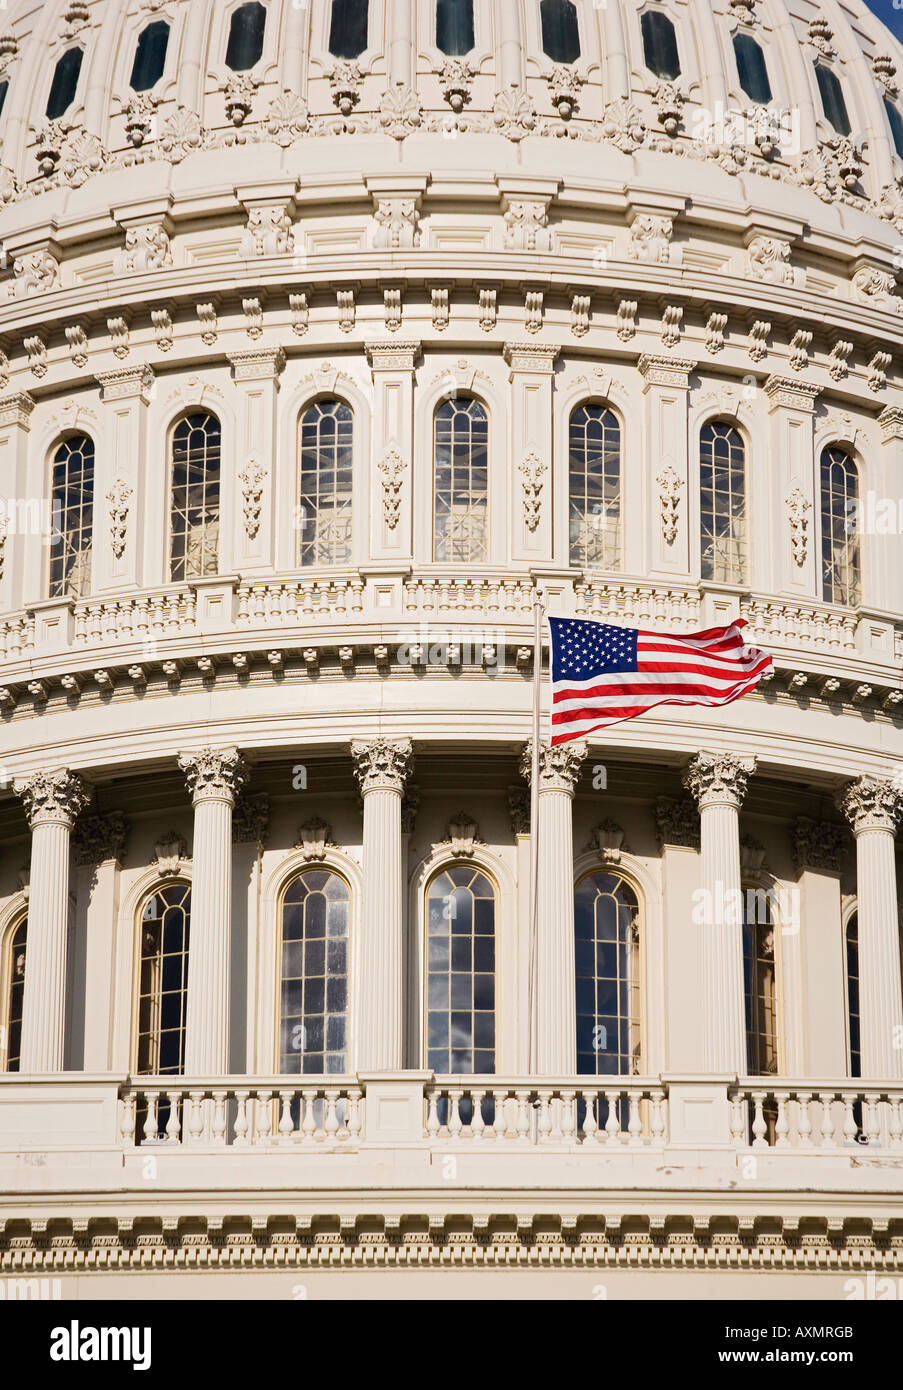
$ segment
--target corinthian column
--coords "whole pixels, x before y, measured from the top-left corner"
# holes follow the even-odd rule
[[[63,1070],[64,1046],[66,955],[69,905],[70,838],[74,821],[87,804],[91,794],[82,779],[66,769],[41,773],[14,783],[14,792],[23,799],[32,834],[26,975],[24,989],[20,1066],[22,1073],[51,1073]]]
[[[895,832],[903,810],[903,794],[894,782],[864,776],[846,787],[837,802],[851,823],[856,841],[861,1069],[863,1077],[876,1080],[903,1078],[903,1002],[901,998],[901,971],[898,904],[895,864]]]
[[[363,799],[363,901],[357,996],[357,1023],[356,1066],[359,1071],[399,1071],[404,1065],[403,934],[402,793],[412,767],[412,745],[409,739],[394,741],[381,738],[371,742],[352,741],[351,752]]]
[[[702,1007],[704,1019],[704,1060],[707,1071],[745,1074],[747,1062],[742,933],[743,921],[739,834],[739,810],[746,792],[748,778],[755,770],[756,760],[727,754],[698,753],[684,774],[684,784],[699,804],[700,817],[702,894],[694,919],[702,929]]]
[[[581,765],[586,753],[587,743],[580,741],[554,747],[543,746],[540,750],[537,841],[539,854],[533,966],[534,1026],[532,1057],[536,1074],[570,1076],[576,1072],[576,1010],[572,804]],[[523,749],[521,773],[529,781],[531,773],[532,742]]]
[[[228,1073],[232,862],[232,814],[236,797],[249,773],[237,748],[205,749],[179,755],[178,764],[186,776],[194,810],[193,864],[184,1068],[187,1075],[224,1075]]]

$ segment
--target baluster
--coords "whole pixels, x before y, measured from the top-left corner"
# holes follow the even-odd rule
[[[147,1142],[157,1138],[157,1113],[158,1091],[145,1091],[146,1114],[143,1129],[143,1140]]]
[[[516,1123],[517,1137],[518,1142],[529,1143],[529,1136],[530,1126],[528,1106],[530,1092],[525,1090],[517,1090],[515,1094],[518,1106]]]
[[[819,1097],[822,1108],[820,1130],[821,1148],[835,1148],[835,1134],[833,1112],[833,1101],[834,1097],[832,1092],[820,1092]]]
[[[775,1097],[778,1109],[775,1127],[775,1148],[781,1148],[790,1147],[788,1135],[789,1129],[786,1110],[789,1093],[785,1092],[776,1092]]]
[[[767,1127],[764,1115],[764,1106],[767,1092],[756,1091],[751,1094],[754,1106],[754,1116],[752,1128],[753,1136],[753,1148],[768,1148],[766,1139]]]
[[[869,1145],[881,1145],[880,1096],[876,1095],[867,1099],[863,1107],[863,1126]]]
[[[552,1132],[552,1119],[549,1093],[544,1089],[539,1096],[539,1105],[538,1137],[540,1143],[547,1143]],[[560,1130],[558,1130],[558,1137],[560,1137]]]
[[[890,1114],[890,1147],[894,1149],[900,1148],[903,1137],[903,1119],[901,1119],[901,1110],[900,1099],[899,1095],[889,1096]]]
[[[203,1109],[203,1091],[191,1091],[189,1095],[190,1106],[188,1124],[188,1132],[191,1143],[199,1143],[203,1133],[204,1124]]]
[[[564,1142],[569,1143],[575,1143],[577,1138],[576,1129],[576,1092],[572,1091],[562,1092],[561,1099],[561,1129]]]
[[[841,1097],[844,1107],[843,1135],[845,1144],[851,1144],[856,1141],[857,1131],[857,1126],[853,1111],[854,1102],[857,1098],[856,1093],[843,1092]]]
[[[748,1114],[745,1094],[736,1090],[730,1101],[731,1108],[730,1115],[730,1131],[732,1143],[739,1148],[745,1147],[747,1142],[747,1124]]]
[[[271,1108],[272,1092],[268,1090],[262,1090],[257,1093],[255,1144],[268,1144],[272,1137],[272,1112]]]
[[[330,1140],[334,1138],[339,1127],[339,1123],[336,1111],[336,1104],[339,1094],[338,1089],[330,1089],[325,1091],[326,1103],[326,1115],[324,1128],[326,1139]]]
[[[497,1089],[492,1092],[494,1099],[495,1110],[493,1124],[491,1131],[493,1137],[498,1141],[508,1136],[508,1125],[506,1114],[507,1091],[503,1089]],[[512,1136],[516,1133],[513,1129]]]
[[[627,1144],[635,1147],[642,1144],[642,1126],[640,1114],[640,1093],[636,1090],[629,1090],[628,1095],[629,1109],[628,1134]]]
[[[280,1137],[279,1143],[283,1145],[289,1143],[294,1132],[294,1125],[291,1113],[291,1105],[294,1093],[290,1090],[282,1090],[279,1094],[281,1105],[281,1112],[278,1127]]]
[[[248,1090],[236,1091],[237,1110],[234,1125],[234,1132],[233,1147],[248,1147],[248,1128],[247,1103],[249,1094]]]
[[[656,1090],[651,1093],[652,1106],[651,1127],[651,1135],[653,1144],[665,1141],[664,1099],[661,1093]]]
[[[227,1092],[223,1090],[218,1090],[213,1092],[212,1140],[214,1144],[224,1146],[226,1142],[226,1104]]]
[[[608,1114],[605,1127],[606,1141],[611,1144],[620,1142],[621,1136],[620,1121],[618,1112],[619,1090],[604,1092],[608,1105]]]
[[[585,1110],[583,1125],[583,1137],[585,1143],[595,1143],[598,1137],[598,1125],[594,1111],[595,1096],[593,1092],[585,1090],[580,1093],[584,1102]]]
[[[809,1148],[813,1147],[811,1136],[812,1125],[810,1111],[811,1093],[797,1093],[799,1113],[798,1118],[798,1143],[800,1147]]]
[[[551,1122],[551,1132],[549,1136],[550,1141],[557,1144],[561,1142],[563,1137],[561,1120],[562,1116],[562,1101],[557,1097],[548,1096],[549,1115]]]
[[[181,1096],[178,1091],[168,1091],[166,1094],[169,1105],[169,1114],[165,1130],[166,1141],[173,1143],[180,1143],[181,1125],[179,1111]]]
[[[346,1123],[348,1138],[352,1142],[359,1138],[362,1126],[361,1107],[362,1093],[357,1089],[350,1089],[348,1093],[348,1109]]]
[[[439,1094],[438,1090],[434,1089],[428,1093],[428,1105],[426,1131],[429,1138],[434,1140],[438,1137],[440,1130],[440,1123],[438,1113],[438,1108]]]
[[[473,1110],[471,1122],[471,1134],[474,1140],[482,1140],[485,1127],[482,1111],[482,1104],[483,1098],[486,1093],[484,1089],[471,1091]]]
[[[132,1146],[134,1142],[134,1137],[136,1125],[136,1108],[134,1092],[130,1091],[121,1098],[120,1127],[120,1134],[123,1146]]]
[[[315,1114],[315,1103],[317,1092],[309,1089],[302,1091],[303,1103],[303,1121],[301,1125],[302,1143],[314,1143],[317,1130]]]
[[[459,1103],[464,1093],[461,1089],[449,1090],[449,1115],[448,1128],[451,1139],[459,1139],[463,1130],[463,1124],[460,1114]]]

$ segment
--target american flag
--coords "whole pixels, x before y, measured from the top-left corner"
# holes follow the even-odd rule
[[[552,745],[558,745],[636,716],[660,704],[720,706],[732,702],[754,688],[762,676],[772,668],[772,656],[746,644],[742,632],[746,620],[738,620],[728,626],[685,635],[659,633],[591,621],[549,618],[552,655]]]

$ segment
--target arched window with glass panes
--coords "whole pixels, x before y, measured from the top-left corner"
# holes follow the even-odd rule
[[[73,435],[62,441],[53,452],[51,470],[51,535],[49,555],[49,596],[79,598],[87,596],[91,588],[95,467],[95,450],[93,440],[84,435]]]
[[[255,66],[262,56],[266,22],[266,7],[257,0],[240,5],[231,16],[225,61],[227,67],[236,72],[246,71]]]
[[[622,480],[621,427],[617,416],[605,405],[588,403],[580,405],[572,412],[569,422],[569,482],[568,511],[570,564],[581,569],[596,568],[610,570],[620,570],[622,561]]]
[[[434,561],[455,564],[485,562],[489,559],[488,498],[488,416],[485,407],[477,399],[460,396],[443,402],[436,409],[434,421],[433,554]]]
[[[599,870],[583,876],[575,889],[575,948],[577,1044],[577,1070],[579,1074],[623,1076],[642,1072],[641,1028],[641,907],[635,888],[620,874]]]
[[[199,410],[183,417],[172,430],[170,449],[171,501],[170,520],[170,577],[172,581],[183,581],[215,575],[218,571],[220,524],[221,464],[221,427],[218,418],[209,412]]]
[[[700,431],[700,547],[702,579],[722,583],[743,584],[747,576],[748,543],[746,509],[746,451],[743,437],[732,424],[722,421],[710,421]]]
[[[568,64],[574,63],[580,56],[581,50],[577,9],[572,0],[541,0],[540,9],[542,44],[544,53],[555,63]]]
[[[776,949],[776,930],[769,895],[766,890],[750,887],[743,891],[743,952],[744,992],[748,1074],[754,1076],[775,1075],[779,1069],[778,995]]]
[[[6,959],[0,960],[0,979],[3,983],[4,994],[0,1011],[0,1072],[18,1072],[20,1068],[28,921],[26,916],[21,918],[7,934],[4,955]]]
[[[138,1074],[179,1076],[184,1070],[188,961],[191,909],[191,887],[187,882],[174,881],[157,886],[144,900],[139,912],[139,931],[138,1004],[135,1066]]]
[[[772,100],[772,91],[764,51],[757,41],[750,34],[738,33],[732,38],[740,85],[746,96],[755,104],[766,105]]]
[[[346,880],[327,866],[316,866],[304,870],[291,880],[282,897],[280,913],[280,1008],[278,1073],[282,1074],[341,1075],[348,1071],[349,943],[351,896]]]
[[[654,75],[664,80],[671,81],[680,76],[681,69],[675,27],[670,18],[662,12],[654,9],[647,9],[641,15],[641,30],[645,64]]]
[[[821,552],[822,595],[825,602],[857,607],[861,600],[861,563],[858,509],[859,503],[859,482],[857,465],[847,450],[837,445],[822,450],[820,467]]]
[[[815,68],[816,78],[824,115],[837,134],[843,137],[850,136],[852,128],[841,82],[834,71],[822,63],[816,63]]]
[[[141,31],[136,48],[130,80],[130,86],[136,92],[144,92],[152,89],[164,74],[170,31],[170,25],[162,19],[149,24]]]
[[[351,60],[359,58],[368,45],[369,5],[367,0],[332,0],[328,46],[329,53],[336,58]]]
[[[45,111],[48,120],[54,121],[62,117],[75,100],[84,55],[82,48],[74,47],[65,52],[58,61],[55,67]]]
[[[303,412],[300,422],[298,464],[298,549],[297,562],[301,567],[350,565],[352,558],[352,496],[354,421],[351,407],[341,400],[331,398],[316,401]]]
[[[894,149],[899,159],[903,160],[903,114],[897,104],[888,97],[884,97],[884,104],[891,131]]]
[[[847,922],[844,939],[845,955],[849,1077],[861,1077],[860,992],[858,925],[858,914],[854,912]]]
[[[473,0],[436,0],[436,46],[445,56],[458,57],[463,56],[473,49],[475,42]]]
[[[487,874],[472,864],[450,864],[433,875],[426,890],[425,986],[426,1006],[426,1065],[438,1075],[490,1075],[496,1071],[496,939],[497,889]]]

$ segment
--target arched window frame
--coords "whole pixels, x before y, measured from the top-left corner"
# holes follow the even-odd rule
[[[456,60],[438,48],[436,0],[411,0],[412,6],[416,6],[414,21],[417,27],[418,43],[423,53],[438,74],[447,62]],[[468,63],[476,74],[486,66],[494,61],[492,26],[493,16],[491,8],[481,4],[479,0],[474,0],[474,47],[458,60]],[[435,75],[431,80],[437,83],[435,89],[437,105],[448,111],[445,100],[440,91]],[[382,4],[382,0],[371,0],[371,11],[376,3]]]
[[[889,95],[884,95],[884,104],[891,140],[891,150],[893,157],[903,163],[903,105],[900,100]]]
[[[648,928],[650,919],[648,897],[642,881],[628,865],[599,859],[598,854],[591,853],[575,861],[574,886],[573,890],[575,901],[579,889],[587,879],[603,876],[618,878],[633,894],[637,902],[636,978],[637,1013],[636,1017],[637,1039],[634,1050],[640,1067],[636,1074],[641,1075],[648,1070],[649,1012],[647,977]],[[576,992],[576,944],[575,940],[575,976],[574,987]],[[596,1072],[596,1076],[615,1075],[610,1073]]]
[[[226,45],[223,61],[229,71],[237,75],[252,72],[262,61],[266,44],[266,34],[270,17],[269,7],[260,0],[240,0],[231,10],[228,19]],[[230,49],[234,40],[238,44],[238,35],[241,31],[235,29],[239,16],[242,16],[242,25],[249,29],[253,21],[254,28],[249,31],[259,40],[259,51],[251,61],[239,67],[233,66],[235,59],[242,55],[232,53],[233,62],[229,63]],[[260,25],[259,33],[255,32],[258,24]]]
[[[167,433],[165,484],[166,532],[165,582],[189,583],[198,578],[212,578],[225,571],[227,533],[224,521],[228,485],[231,469],[227,467],[225,434],[221,409],[204,404],[188,406],[179,410],[169,423]],[[187,573],[181,579],[173,579],[174,558],[173,553],[175,500],[174,477],[174,449],[176,433],[182,423],[194,415],[208,415],[218,423],[220,433],[219,456],[219,493],[216,554],[216,568],[193,577]]]
[[[461,390],[453,397],[445,395],[435,403],[431,415],[430,454],[430,562],[438,566],[479,565],[490,565],[493,561],[493,523],[494,519],[493,476],[493,416],[488,402],[480,395],[472,391]],[[471,555],[465,559],[454,556],[437,557],[437,490],[436,486],[437,454],[437,427],[441,411],[449,402],[462,403],[473,403],[484,411],[486,436],[486,470],[484,542],[483,546],[484,554],[475,558]]]
[[[784,1014],[782,945],[782,926],[779,908],[780,898],[777,892],[778,882],[765,873],[754,876],[744,876],[741,886],[743,897],[743,926],[737,928],[743,933],[741,948],[745,961],[745,933],[750,927],[746,926],[747,907],[750,901],[749,895],[753,893],[764,896],[756,900],[756,916],[759,916],[759,901],[767,901],[771,919],[770,923],[755,922],[751,927],[755,932],[764,926],[769,927],[773,935],[775,1049],[775,1071],[765,1075],[782,1076],[785,1072],[785,1036],[786,1032]],[[744,972],[744,1037],[746,1048],[746,1061],[748,1067],[750,1028],[746,1008],[746,981]]]
[[[366,42],[364,48],[357,55],[346,57],[332,52],[330,45],[332,34],[333,8],[333,0],[329,0],[329,3],[323,6],[323,20],[322,49],[324,61],[330,65],[342,62],[356,62],[364,72],[379,42],[378,36],[384,33],[383,25],[384,19],[382,0],[369,0],[368,7]]]
[[[39,109],[41,119],[61,121],[64,117],[74,123],[81,106],[88,67],[85,45],[76,40],[64,44],[53,61],[47,79]],[[82,56],[79,71],[70,102],[54,117],[50,117],[47,112],[57,69],[61,61],[65,58],[68,52],[80,51]]]
[[[18,895],[11,908],[7,908],[5,925],[0,926],[0,1038],[2,1042],[0,1049],[0,1075],[9,1073],[10,1004],[14,981],[13,974],[14,969],[13,952],[14,941],[19,930],[28,920],[28,904]]]
[[[291,566],[303,571],[319,569],[338,570],[354,566],[358,552],[356,536],[355,517],[358,513],[356,480],[358,469],[361,421],[355,402],[339,389],[326,393],[320,393],[306,399],[297,414],[293,490],[292,515],[299,519],[294,531],[295,548]],[[324,563],[302,563],[301,547],[303,543],[301,520],[302,497],[301,488],[302,466],[302,447],[304,422],[309,413],[333,401],[351,413],[350,466],[350,504],[348,554],[346,558]]]
[[[97,499],[96,494],[98,450],[96,437],[83,428],[74,428],[55,438],[49,450],[47,467],[48,479],[47,496],[50,502],[51,545],[47,548],[45,591],[50,598],[87,598],[91,593],[95,578],[95,550],[94,543],[97,521]],[[64,562],[62,587],[55,591],[54,563],[55,559],[53,542],[57,534],[56,523],[54,472],[57,466],[57,455],[63,448],[78,440],[86,440],[90,442],[93,452],[92,489],[90,514],[86,508],[81,511],[82,520],[88,519],[79,529],[89,534],[89,544],[80,548],[79,553],[87,553],[87,580],[82,592],[75,593],[65,580],[72,570],[66,571]],[[68,517],[63,517],[63,526],[59,533],[65,538],[64,555],[68,549],[69,538],[73,533],[68,530]]]
[[[751,442],[749,431],[741,421],[728,413],[723,411],[704,415],[693,422],[693,445],[695,452],[695,470],[694,547],[696,571],[702,577],[703,542],[702,537],[703,517],[702,512],[703,438],[703,433],[709,426],[723,426],[734,431],[742,443],[744,454],[744,528],[742,573],[737,577],[727,580],[706,578],[704,582],[713,582],[723,586],[745,588],[749,586],[752,560],[752,549],[750,526]]]
[[[625,455],[625,420],[623,412],[608,400],[600,397],[579,396],[568,402],[563,427],[563,453],[559,455],[567,460],[564,488],[565,550],[566,562],[569,568],[579,568],[596,573],[619,573],[624,567],[625,533],[625,488],[626,484]],[[616,564],[612,566],[588,566],[580,564],[571,555],[570,523],[571,477],[571,430],[574,417],[582,409],[595,409],[611,415],[618,429],[619,445],[618,533],[616,552]]]
[[[249,75],[256,80],[261,79],[279,60],[280,25],[278,13],[272,11],[272,0],[259,0],[266,12],[261,56],[251,68],[236,72],[225,63],[233,14],[245,4],[248,0],[232,0],[227,6],[214,5],[207,49],[207,69],[219,87],[224,87],[232,79]],[[211,126],[227,125],[221,92],[215,99],[212,108],[208,97],[206,108],[205,123]],[[182,17],[177,13],[173,19],[173,29],[170,39],[170,52],[180,50],[183,34],[176,35],[175,18]]]
[[[432,25],[429,31],[434,45],[444,58],[468,58],[473,52],[476,47],[477,35],[477,20],[475,0],[432,0]],[[459,52],[450,52],[439,46],[439,7],[448,3],[469,5],[469,19],[473,32],[473,42],[470,47]],[[463,17],[466,31],[467,17],[466,13]]]
[[[857,976],[858,1014],[861,1029],[861,976],[858,965],[859,948],[858,941],[858,903],[854,901],[850,905],[842,918],[842,948],[844,979],[845,1056],[848,1075],[852,1078],[861,1077],[861,1061],[858,1069],[854,1069],[852,1062],[852,1040],[850,998],[849,946],[850,928],[855,924],[857,931]],[[861,1055],[861,1030],[859,1038],[859,1050]]]
[[[585,37],[581,5],[574,0],[563,0],[565,4],[569,3],[572,11],[573,26],[576,33],[577,51],[570,57],[558,57],[549,52],[546,46],[546,38],[553,38],[550,32],[547,36],[546,23],[552,24],[556,17],[550,10],[549,5],[558,5],[562,0],[539,0],[539,19],[540,49],[547,61],[556,66],[575,68],[584,55]],[[570,14],[565,22],[571,24]]]
[[[500,983],[501,979],[500,958],[500,917],[501,897],[498,879],[489,867],[475,857],[462,858],[445,854],[432,863],[424,880],[420,916],[421,924],[421,969],[420,992],[421,1005],[420,1028],[420,1065],[429,1067],[429,1008],[428,985],[430,973],[429,950],[429,904],[431,887],[440,876],[452,870],[462,869],[472,874],[481,874],[489,883],[494,893],[493,934],[494,945],[493,994],[493,1052],[494,1066],[492,1075],[500,1074]],[[465,1076],[487,1074],[479,1072],[452,1072],[444,1074]],[[472,1037],[470,1051],[485,1050],[478,1049]],[[472,964],[470,974],[490,972],[476,972]]]
[[[169,17],[155,18],[152,14],[143,16],[145,20],[137,30],[131,49],[130,61],[128,65],[128,88],[130,92],[139,92],[144,95],[151,93],[163,83],[167,76],[170,66],[173,48],[173,23]],[[132,80],[139,47],[145,34],[161,25],[165,26],[168,31],[163,65],[160,73],[156,80],[148,86],[138,89],[132,87]]]
[[[130,905],[134,936],[134,947],[131,998],[132,1002],[129,1055],[131,1059],[130,1070],[135,1075],[151,1075],[155,1073],[140,1070],[141,1028],[140,1006],[141,1002],[143,951],[142,936],[145,907],[152,897],[172,887],[185,889],[191,894],[192,886],[191,876],[181,871],[175,876],[163,878],[154,874],[143,880]],[[183,1065],[178,1074],[184,1075],[184,1033],[187,1007],[188,965],[187,960],[182,990],[184,996],[182,1005]],[[189,946],[187,956],[190,952],[191,913],[189,908]]]
[[[333,1077],[341,1074],[329,1072],[281,1072],[281,1037],[282,1015],[284,909],[286,896],[293,885],[307,873],[325,872],[339,879],[347,890],[347,923],[345,939],[346,945],[345,1070],[341,1075],[353,1074],[352,1053],[355,1006],[352,991],[355,974],[355,952],[357,948],[357,934],[354,929],[357,903],[353,884],[347,872],[330,857],[325,857],[303,861],[290,872],[282,874],[277,896],[277,909],[275,927],[275,950],[273,1068],[275,1074],[288,1076]]]
[[[774,84],[768,57],[768,53],[759,36],[740,27],[731,36],[731,51],[737,78],[738,89],[747,101],[756,105],[767,106],[775,100]],[[769,92],[768,97],[755,97],[747,91],[743,84],[738,47],[738,40],[752,43],[759,51]]]
[[[675,82],[686,75],[684,47],[681,37],[681,26],[668,6],[658,3],[646,3],[636,16],[638,51],[643,67],[658,81],[668,81]],[[647,14],[657,14],[668,20],[672,27],[677,54],[678,72],[671,77],[661,75],[649,66],[645,40],[643,18]]]
[[[853,609],[862,606],[865,575],[863,560],[865,535],[853,532],[849,538],[856,561],[858,580],[852,597],[856,601],[847,603],[837,596],[828,597],[824,571],[825,513],[823,491],[823,473],[825,456],[832,451],[843,453],[852,466],[856,487],[856,495],[861,507],[864,475],[863,461],[857,449],[845,439],[826,438],[816,441],[816,519],[818,528],[816,534],[819,598],[823,602]]]
[[[842,73],[838,72],[835,66],[820,55],[813,64],[813,79],[816,90],[818,120],[829,133],[831,138],[849,138],[854,128],[854,115],[850,105],[848,91],[844,84]],[[849,130],[845,131],[835,124],[828,110],[828,101],[819,78],[819,73],[829,74],[827,81],[830,86],[836,85]],[[841,117],[841,125],[844,124],[840,109],[834,113]]]

